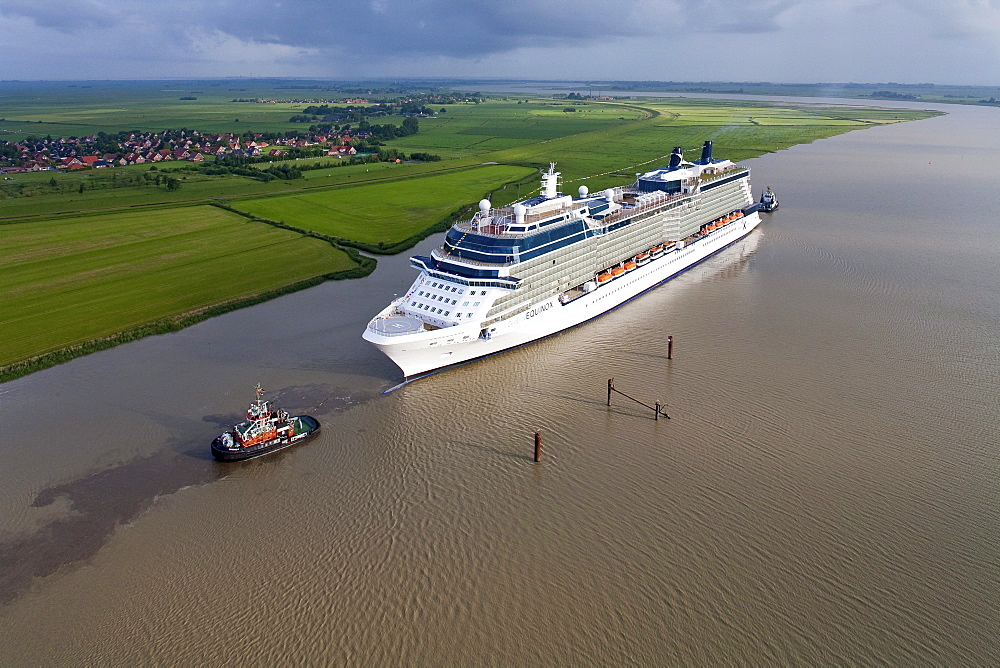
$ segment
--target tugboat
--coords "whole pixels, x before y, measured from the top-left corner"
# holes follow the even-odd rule
[[[256,400],[250,404],[247,413],[247,420],[236,425],[213,440],[211,447],[212,454],[218,461],[240,461],[270,453],[307,440],[316,435],[320,430],[320,424],[315,418],[306,415],[291,416],[285,411],[270,406],[268,401],[262,400],[265,390],[258,383],[255,388]]]
[[[778,201],[770,186],[768,186],[766,190],[762,195],[759,203],[759,207],[761,211],[770,212],[776,210],[779,205]]]

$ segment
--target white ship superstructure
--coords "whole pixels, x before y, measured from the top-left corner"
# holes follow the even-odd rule
[[[559,176],[554,163],[543,177],[541,194],[510,206],[494,208],[488,200],[481,200],[479,212],[470,220],[457,223],[447,232],[444,243],[428,256],[413,256],[410,263],[421,272],[409,290],[370,321],[363,336],[396,363],[407,377],[508,349],[587,321],[657,285],[742,238],[761,222],[749,185],[749,168],[712,157],[712,142],[705,142],[700,159],[686,163],[679,147],[672,152],[668,166],[642,173],[631,186],[612,188],[592,195],[582,186],[576,198],[559,192]]]

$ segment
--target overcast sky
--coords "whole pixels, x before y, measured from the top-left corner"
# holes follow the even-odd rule
[[[187,0],[0,0],[0,80],[299,76],[343,79],[373,77],[446,77],[605,80],[954,83],[1000,85],[1000,0]]]

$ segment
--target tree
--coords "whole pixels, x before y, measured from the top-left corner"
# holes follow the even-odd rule
[[[54,177],[52,177],[49,182],[49,185],[54,188],[58,187],[58,183]]]
[[[412,117],[408,117],[403,120],[401,128],[402,132],[400,133],[405,136],[407,135],[416,134],[418,130],[418,122],[416,118]]]

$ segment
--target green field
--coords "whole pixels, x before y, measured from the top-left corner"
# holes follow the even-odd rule
[[[303,126],[290,123],[288,119],[307,105],[301,104],[260,104],[231,102],[235,98],[285,98],[316,95],[330,95],[334,93],[277,89],[273,86],[236,81],[101,81],[97,82],[5,82],[0,94],[0,139],[20,139],[27,135],[82,136],[99,132],[148,131],[186,128],[215,133],[280,131]],[[197,100],[180,100],[192,96]]]
[[[373,261],[309,235],[322,235],[377,252],[399,252],[486,196],[499,206],[529,195],[537,186],[537,170],[557,161],[567,194],[583,183],[594,190],[633,181],[635,173],[663,163],[674,146],[683,146],[693,158],[706,138],[715,141],[715,155],[738,161],[843,132],[934,115],[928,112],[840,105],[819,105],[673,98],[591,102],[495,96],[479,104],[451,104],[432,118],[421,118],[419,133],[387,142],[385,148],[441,155],[442,161],[344,165],[303,172],[303,178],[265,182],[235,175],[210,176],[189,170],[186,163],[159,164],[155,170],[181,180],[174,192],[146,181],[150,165],[61,173],[14,174],[0,183],[0,334],[6,342],[0,354],[0,378],[10,378],[117,342],[182,326],[225,309],[242,305],[330,277],[365,275]],[[0,92],[0,139],[34,135],[68,136],[133,129],[255,132],[301,128],[287,120],[306,105],[233,103],[231,97],[337,97],[336,91],[294,91],[261,82],[133,82],[15,84]],[[266,222],[257,222],[210,204],[220,204]],[[300,231],[275,228],[268,220]],[[40,356],[39,362],[26,365],[20,362]]]
[[[499,165],[488,165],[445,174],[399,181],[389,187],[379,184],[324,190],[288,196],[237,201],[230,204],[235,208],[259,217],[332,236],[368,244],[391,246],[414,236],[459,208],[475,202],[490,192],[535,173],[533,169]]]
[[[451,109],[417,134],[394,141],[391,146],[407,151],[430,151],[462,156],[435,166],[487,161],[538,169],[555,160],[563,176],[566,193],[576,190],[569,184],[585,184],[593,190],[632,182],[635,172],[653,166],[677,145],[688,147],[695,155],[706,138],[714,140],[716,156],[739,161],[847,131],[914,118],[913,112],[852,107],[801,105],[768,105],[713,101],[674,99],[646,101],[642,104],[604,103],[580,105],[591,118],[562,112],[566,104],[540,101],[522,104],[500,101]],[[234,200],[233,207],[257,216],[361,243],[395,243],[432,224],[457,207],[474,203],[492,187],[485,181],[479,191],[457,187],[462,178],[437,176],[387,187],[381,184],[307,192],[287,196]],[[495,193],[494,203],[506,203],[527,194],[537,183]],[[307,173],[311,179],[335,178],[339,169]],[[413,173],[411,166],[392,165],[383,169],[401,175]],[[508,144],[503,150],[486,150],[481,135],[490,137],[489,145]],[[523,140],[530,133],[546,138],[533,141]]]
[[[309,278],[351,269],[357,265],[346,253],[327,242],[254,222],[215,207],[200,206],[94,216],[66,217],[0,226],[0,337],[0,366],[58,349],[104,337],[126,329],[242,297],[260,294]]]

